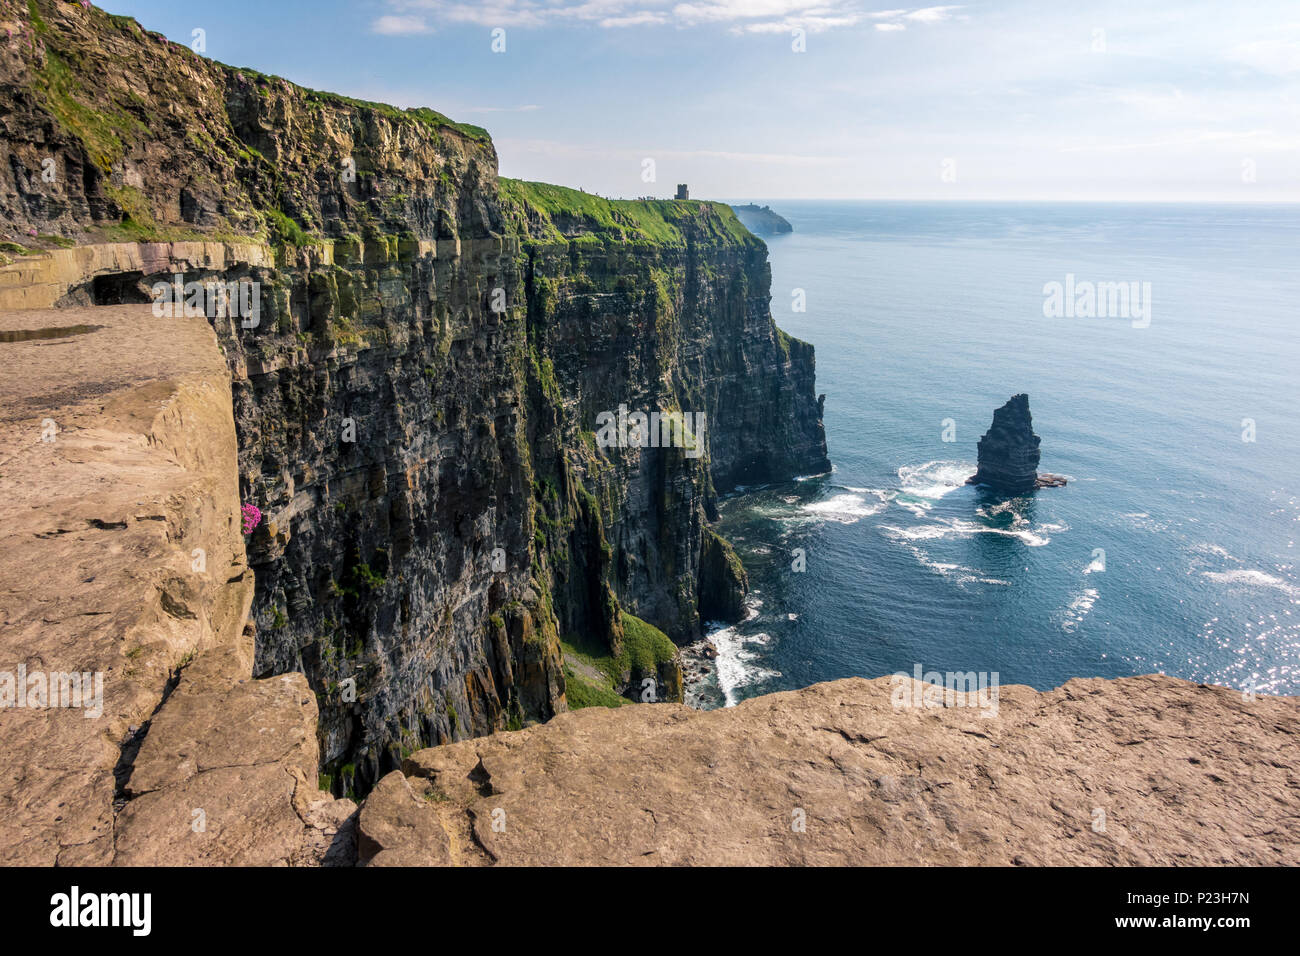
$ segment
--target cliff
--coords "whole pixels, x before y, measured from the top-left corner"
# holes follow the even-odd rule
[[[256,316],[208,315],[229,373],[238,460],[230,464],[238,501],[256,505],[266,517],[245,542],[256,636],[251,676],[304,675],[318,710],[321,783],[336,794],[362,793],[416,748],[542,721],[568,709],[563,642],[579,644],[606,665],[612,690],[640,700],[649,677],[657,700],[680,698],[680,670],[672,644],[698,635],[701,602],[733,606],[738,579],[702,557],[719,551],[709,527],[717,494],[736,485],[828,470],[811,346],[783,334],[770,318],[767,250],[723,205],[699,202],[616,202],[557,187],[497,179],[497,157],[487,133],[434,112],[364,103],[206,60],[127,19],[61,2],[0,3],[0,91],[4,98],[0,226],[11,235],[0,270],[0,308],[145,302],[155,281],[242,283],[255,291]],[[688,414],[687,447],[607,446],[596,440],[603,411]]]
[[[760,236],[785,234],[793,231],[792,225],[768,206],[760,206],[751,203],[732,207],[739,220],[752,232]]]
[[[892,678],[843,680],[747,700],[733,708],[703,712],[676,705],[583,710],[534,728],[417,752],[377,785],[360,812],[358,832],[360,859],[370,865],[1292,865],[1300,863],[1296,786],[1300,698],[1244,698],[1240,692],[1159,676],[1078,680],[1043,694],[1023,686],[998,687],[996,713],[987,717],[961,693],[933,706],[895,706],[900,696]],[[902,688],[914,702],[926,686],[908,679]]]

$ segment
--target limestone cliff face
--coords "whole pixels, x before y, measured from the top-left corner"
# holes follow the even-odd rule
[[[652,221],[620,223],[621,205],[537,184],[509,182],[504,192],[508,212],[526,236],[529,347],[544,367],[554,368],[555,399],[565,408],[569,439],[556,457],[538,456],[538,472],[553,467],[564,485],[578,478],[595,496],[611,548],[614,587],[619,601],[681,642],[698,636],[702,552],[711,538],[704,527],[718,494],[743,481],[757,482],[828,470],[820,404],[814,397],[812,348],[777,329],[769,312],[770,275],[764,244],[739,226],[727,206],[700,203],[626,204]],[[679,447],[594,449],[600,413],[616,413],[622,405],[630,412],[677,411],[702,418],[703,453],[694,459]],[[652,242],[640,236],[660,226],[667,237]],[[630,234],[631,242],[603,242],[604,236]]]
[[[578,637],[624,651],[623,608],[683,641],[698,634],[702,588],[742,586],[701,568],[715,496],[735,485],[828,469],[810,346],[784,335],[770,319],[766,249],[721,205],[697,202],[608,202],[571,190],[498,180],[496,154],[486,133],[437,114],[352,101],[206,60],[128,21],[77,5],[39,0],[30,6],[1,2],[0,91],[12,108],[3,123],[0,223],[15,236],[46,235],[77,243],[138,242],[140,253],[78,256],[77,263],[129,260],[135,268],[68,281],[59,302],[128,301],[176,270],[187,280],[248,280],[260,285],[258,324],[218,317],[213,324],[231,372],[241,495],[267,516],[246,548],[256,583],[256,676],[302,671],[317,697],[322,769],[336,793],[364,791],[413,749],[546,719],[567,708],[560,637]],[[699,455],[678,447],[599,447],[596,417],[620,408],[704,415]],[[252,241],[240,254],[184,260],[154,243],[197,238]],[[654,665],[668,700],[681,694],[670,660]]]

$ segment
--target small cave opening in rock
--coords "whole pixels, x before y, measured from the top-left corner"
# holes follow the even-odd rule
[[[152,299],[148,287],[145,285],[143,271],[130,271],[97,276],[93,278],[90,288],[92,304],[98,306],[143,303],[150,303]]]

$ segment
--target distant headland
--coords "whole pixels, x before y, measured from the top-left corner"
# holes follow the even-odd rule
[[[755,234],[761,236],[789,233],[793,231],[792,225],[768,206],[759,206],[755,204],[733,205],[732,209],[745,227]]]

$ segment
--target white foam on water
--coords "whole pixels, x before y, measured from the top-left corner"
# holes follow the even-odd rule
[[[771,642],[771,636],[763,632],[740,634],[740,627],[758,616],[763,603],[751,596],[746,598],[746,617],[740,624],[720,627],[706,635],[717,650],[717,656],[713,663],[718,687],[724,698],[726,707],[735,706],[739,701],[738,690],[745,686],[782,676],[780,672],[763,667],[756,663],[760,656],[748,648],[753,645],[765,646]]]
[[[1203,543],[1192,546],[1191,550],[1195,553],[1212,555],[1219,558],[1239,564],[1242,562],[1226,550],[1220,546],[1208,543]]]
[[[1097,588],[1086,588],[1074,596],[1069,605],[1064,609],[1062,627],[1067,632],[1071,633],[1077,630],[1082,621],[1092,609],[1100,595]]]
[[[953,532],[952,528],[945,524],[934,524],[932,525],[923,525],[912,528],[902,528],[895,526],[884,525],[880,526],[881,531],[890,537],[896,540],[913,541],[939,539]]]
[[[1011,586],[1011,581],[985,576],[980,570],[958,564],[934,561],[921,548],[911,545],[905,545],[919,563],[924,567],[947,579],[953,580],[958,586],[975,583],[1002,586]]]
[[[735,627],[728,627],[708,635],[718,652],[715,662],[718,686],[725,698],[725,707],[735,706],[739,701],[738,690],[743,687],[781,676],[780,672],[757,665],[758,655],[747,647],[752,644],[765,645],[770,641],[770,635],[759,633],[751,635],[740,635]]]
[[[1130,519],[1130,524],[1134,529],[1159,533],[1168,531],[1168,524],[1152,517],[1148,513],[1140,512],[1133,513],[1125,513],[1124,517]]]
[[[936,502],[953,491],[965,486],[966,479],[975,473],[975,468],[967,463],[952,461],[932,461],[916,466],[903,465],[897,469],[900,490],[894,500],[897,505],[919,518],[924,518]]]
[[[894,501],[898,506],[910,512],[917,518],[925,518],[933,506],[932,502],[922,499],[910,500],[901,495]]]
[[[1083,574],[1087,575],[1095,572],[1105,572],[1105,563],[1104,558],[1099,557],[1094,559],[1083,571]]]
[[[861,493],[847,492],[833,495],[828,498],[803,505],[800,510],[803,515],[811,516],[817,519],[833,521],[845,524],[853,524],[865,517],[874,515],[885,509],[888,492],[878,491]],[[876,500],[868,500],[868,494],[874,496]]]
[[[814,474],[798,476],[795,476],[793,480],[801,483],[828,476],[836,471],[836,467],[833,463],[830,471]]]
[[[895,539],[909,541],[939,539],[952,535],[963,536],[978,534],[994,534],[1017,538],[1029,547],[1040,547],[1049,544],[1051,540],[1049,532],[1053,533],[1068,530],[1068,526],[1060,523],[1039,525],[1036,530],[1027,519],[1019,517],[1008,528],[995,527],[959,518],[936,518],[936,523],[910,528],[902,528],[894,526],[881,526],[881,530]]]
[[[1202,571],[1203,576],[1217,583],[1250,587],[1264,587],[1275,588],[1296,601],[1300,601],[1300,588],[1266,572],[1253,569],[1244,569],[1221,572]]]
[[[902,491],[906,494],[932,500],[936,500],[965,485],[967,479],[975,473],[975,467],[966,463],[955,461],[930,461],[918,466],[901,466],[897,471]]]
[[[979,507],[977,513],[990,517],[1001,514],[1009,513],[1016,517],[1020,517],[1019,512],[1016,511],[1016,499],[1008,499],[1003,501]]]

